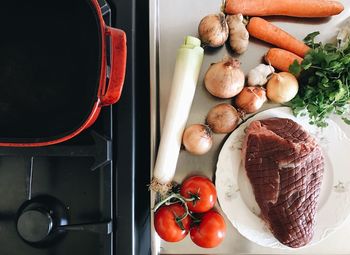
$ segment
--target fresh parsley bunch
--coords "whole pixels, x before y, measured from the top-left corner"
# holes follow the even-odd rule
[[[338,45],[329,43],[323,44],[319,42],[315,42],[315,38],[320,32],[314,32],[306,36],[304,41],[311,49],[304,58],[301,64],[296,61],[290,66],[289,71],[299,77],[299,91],[297,96],[289,103],[295,115],[304,115],[308,114],[310,118],[310,124],[314,124],[320,127],[327,127],[326,119],[333,113],[340,115],[345,122],[350,125],[350,119],[346,116],[349,114],[350,92],[350,44],[340,47],[340,41]]]

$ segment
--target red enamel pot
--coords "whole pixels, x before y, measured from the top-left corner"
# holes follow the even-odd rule
[[[65,141],[75,136],[93,124],[99,115],[101,108],[115,103],[119,100],[123,85],[126,66],[126,34],[121,30],[106,26],[97,0],[73,0],[47,1],[40,0],[32,1],[12,0],[2,4],[0,19],[0,29],[1,33],[0,48],[0,146],[16,146],[21,147],[44,146],[54,144]]]

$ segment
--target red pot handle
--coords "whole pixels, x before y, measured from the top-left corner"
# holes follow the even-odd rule
[[[101,96],[100,100],[102,106],[109,105],[116,103],[120,98],[124,82],[126,68],[127,50],[126,41],[126,37],[125,32],[119,29],[114,28],[106,26],[106,35],[111,37],[111,66],[110,77],[107,89],[105,94]]]

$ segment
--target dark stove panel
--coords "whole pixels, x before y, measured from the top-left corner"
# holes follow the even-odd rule
[[[14,215],[20,206],[27,198],[27,188],[26,186],[27,170],[30,167],[27,159],[22,157],[18,158],[16,157],[12,157],[6,158],[2,157],[0,160],[0,196],[1,194],[0,205],[0,236],[4,237],[1,233],[2,229],[1,225],[1,221],[5,217],[1,217],[7,215],[7,217]]]
[[[33,174],[32,195],[34,197],[43,194],[50,195],[64,202],[70,216],[70,222],[77,224],[89,222],[98,222],[103,220],[110,219],[110,200],[104,195],[108,193],[106,189],[110,189],[110,185],[105,186],[106,180],[111,180],[111,172],[107,169],[91,171],[90,167],[94,163],[94,158],[74,158],[64,157],[62,158],[37,158],[34,164],[35,169]]]
[[[112,220],[111,207],[112,171],[110,163],[93,171],[91,169],[95,162],[94,157],[54,157],[34,156],[30,157],[4,156],[0,158],[0,193],[3,197],[0,201],[0,254],[7,254],[89,254],[93,255],[102,254],[111,254],[111,242]],[[41,242],[40,238],[48,218],[53,218],[55,223],[59,220],[59,224],[53,223],[52,232],[53,236]],[[60,216],[60,211],[64,211],[64,217]],[[61,231],[63,235],[56,234]],[[3,148],[0,153],[4,153]]]
[[[0,244],[2,247],[1,254],[8,255],[58,255],[62,254],[66,255],[89,254],[93,255],[100,254],[111,254],[110,250],[105,249],[106,243],[110,241],[97,235],[99,234],[85,232],[87,233],[72,232],[66,235],[64,241],[59,245],[53,246],[50,250],[37,248],[28,245],[24,243],[15,243],[11,240],[16,237],[17,233],[12,231],[1,231],[1,234],[14,238],[8,239],[8,238],[0,240]]]
[[[115,125],[114,132],[114,157],[116,168],[116,195],[115,200],[117,204],[116,208],[117,226],[114,236],[115,240],[115,249],[114,254],[146,255],[151,253],[150,228],[150,199],[148,188],[150,181],[150,123],[149,46],[149,0],[107,0],[111,6],[112,12],[112,25],[122,29],[127,33],[128,53],[127,70],[123,92],[121,99],[113,109]]]
[[[73,139],[62,144],[52,146],[35,148],[14,148],[0,147],[0,254],[9,255],[101,255],[111,255],[113,251],[114,204],[113,200],[114,184],[114,176],[112,156],[112,139],[113,121],[112,107],[105,107],[96,123],[88,130]],[[99,0],[106,24],[110,24],[111,13],[109,7],[104,0]]]
[[[115,107],[106,108],[102,111],[98,120],[90,129],[74,139],[63,144],[40,148],[0,148],[0,255],[77,255],[150,254],[149,203],[149,195],[147,191],[149,180],[149,115],[148,38],[148,0],[107,0],[112,9],[112,17],[109,7],[104,0],[99,1],[106,23],[125,30],[128,40],[128,62],[126,79],[121,99]],[[45,198],[58,202],[67,214],[67,224],[60,226],[56,222],[57,214],[44,202]],[[54,228],[63,234],[46,237],[46,232]],[[32,233],[37,221],[41,222],[37,228],[39,232]],[[112,123],[114,118],[114,130]]]

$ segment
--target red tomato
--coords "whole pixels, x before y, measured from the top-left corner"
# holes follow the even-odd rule
[[[189,210],[193,212],[198,213],[206,212],[213,208],[215,204],[217,199],[217,195],[216,190],[214,185],[208,178],[201,176],[194,176],[187,179],[183,182],[181,186],[180,193],[183,197],[188,198],[192,198],[193,194],[199,197],[201,199],[187,203]]]
[[[178,204],[173,204],[168,206],[163,206],[156,211],[154,221],[155,230],[162,239],[169,242],[176,242],[181,240],[186,237],[190,229],[190,225],[191,221],[189,215],[181,221],[184,228],[183,231],[176,222],[176,217],[180,217],[184,215],[186,211],[182,205]]]
[[[204,248],[212,248],[218,246],[222,242],[225,237],[226,233],[226,227],[225,222],[222,216],[218,213],[214,211],[210,211],[205,213],[201,220],[199,225],[192,228],[190,232],[190,236],[193,242],[197,245]]]

